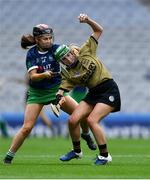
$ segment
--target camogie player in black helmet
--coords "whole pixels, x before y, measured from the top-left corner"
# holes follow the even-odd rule
[[[58,94],[63,95],[64,91],[69,91],[76,86],[80,85],[88,88],[89,90],[86,96],[79,104],[75,110],[71,115],[69,119],[69,129],[72,140],[73,150],[66,154],[60,157],[60,161],[68,161],[75,158],[82,158],[82,153],[80,145],[80,130],[79,123],[81,123],[83,118],[85,119],[93,134],[97,143],[99,150],[99,154],[96,159],[95,164],[98,165],[103,165],[108,163],[112,161],[112,157],[108,152],[106,138],[102,129],[100,125],[101,120],[110,113],[113,112],[119,111],[121,106],[120,95],[118,87],[116,83],[107,69],[99,58],[97,57],[96,52],[98,44],[98,40],[102,33],[103,29],[100,25],[90,18],[85,14],[80,14],[78,18],[80,23],[85,23],[89,25],[93,30],[91,35],[81,48],[73,47],[69,47],[65,45],[58,47],[55,53],[55,58],[64,65],[64,70],[62,70],[62,82]]]
[[[60,46],[57,44],[53,44],[54,34],[53,36],[53,31],[48,25],[44,24],[40,24],[33,27],[33,35],[27,34],[29,35],[23,35],[21,41],[21,47],[26,49],[31,46],[27,53],[26,60],[26,66],[29,78],[29,88],[27,96],[27,102],[25,110],[24,118],[24,122],[22,127],[14,137],[9,150],[6,155],[3,161],[4,163],[9,164],[11,163],[17,151],[23,143],[26,138],[30,133],[35,124],[38,117],[44,105],[48,105],[48,104],[56,102],[56,91],[57,93],[61,82],[60,65],[58,61],[54,57],[54,51]],[[81,127],[86,138],[84,138],[91,149],[95,150],[96,147],[91,137],[88,132],[88,128],[85,124]],[[77,102],[72,99],[68,97],[66,100],[67,103],[64,108],[67,113],[71,114],[77,106]]]
[[[28,51],[26,57],[26,66],[29,78],[29,88],[27,96],[27,103],[25,109],[24,122],[21,128],[15,136],[12,142],[9,150],[6,155],[4,159],[4,163],[10,164],[17,151],[23,143],[26,138],[30,133],[35,124],[38,117],[44,105],[46,105],[52,102],[54,103],[56,98],[55,97],[61,82],[60,67],[59,62],[56,61],[53,55],[55,50],[59,45],[53,43],[53,30],[45,24],[39,24],[33,28],[33,35],[23,35],[21,40],[21,44],[22,48],[26,49],[31,46],[32,46]]]

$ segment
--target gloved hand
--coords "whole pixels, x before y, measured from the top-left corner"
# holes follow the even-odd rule
[[[56,99],[54,104],[51,103],[51,105],[50,103],[51,109],[56,116],[59,117],[60,113],[60,109],[63,102],[64,104],[65,99],[64,101],[64,96],[60,94],[56,94]]]
[[[56,99],[54,105],[60,104],[59,103],[59,102],[63,97],[64,96],[60,94],[56,94]]]

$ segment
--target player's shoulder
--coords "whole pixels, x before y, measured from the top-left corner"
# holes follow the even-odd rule
[[[27,57],[32,57],[34,55],[37,48],[38,47],[34,46],[30,48],[27,52]]]
[[[27,51],[27,57],[30,58],[36,56],[38,54],[37,47],[36,45],[32,47]],[[49,50],[49,53],[52,53],[52,55],[59,46],[59,44],[52,44],[52,45]]]
[[[54,53],[56,50],[60,45],[58,44],[53,44],[50,49],[52,49],[50,50]]]

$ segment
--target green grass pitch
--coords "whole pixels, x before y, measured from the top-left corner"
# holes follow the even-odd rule
[[[29,137],[17,153],[12,165],[5,165],[1,162],[5,154],[8,149],[11,142],[11,139],[0,138],[0,157],[1,161],[0,166],[0,179],[15,179],[19,178],[30,179],[34,178],[35,179],[111,179],[150,179],[150,143],[149,139],[108,139],[108,146],[110,151],[113,158],[113,162],[111,164],[102,166],[95,166],[93,163],[95,158],[99,151],[92,151],[87,148],[86,144],[82,139],[81,144],[84,155],[82,159],[78,160],[75,159],[69,162],[61,162],[58,157],[71,149],[70,139],[60,138],[41,138]]]

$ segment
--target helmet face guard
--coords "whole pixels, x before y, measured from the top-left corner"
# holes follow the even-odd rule
[[[44,24],[40,24],[34,27],[33,28],[33,36],[35,37],[43,35],[52,35],[53,37],[53,30],[52,29],[47,26],[49,25]]]
[[[70,51],[70,48],[67,46],[63,44],[64,45],[59,46],[56,50],[54,54],[55,58],[57,61],[61,61]]]

